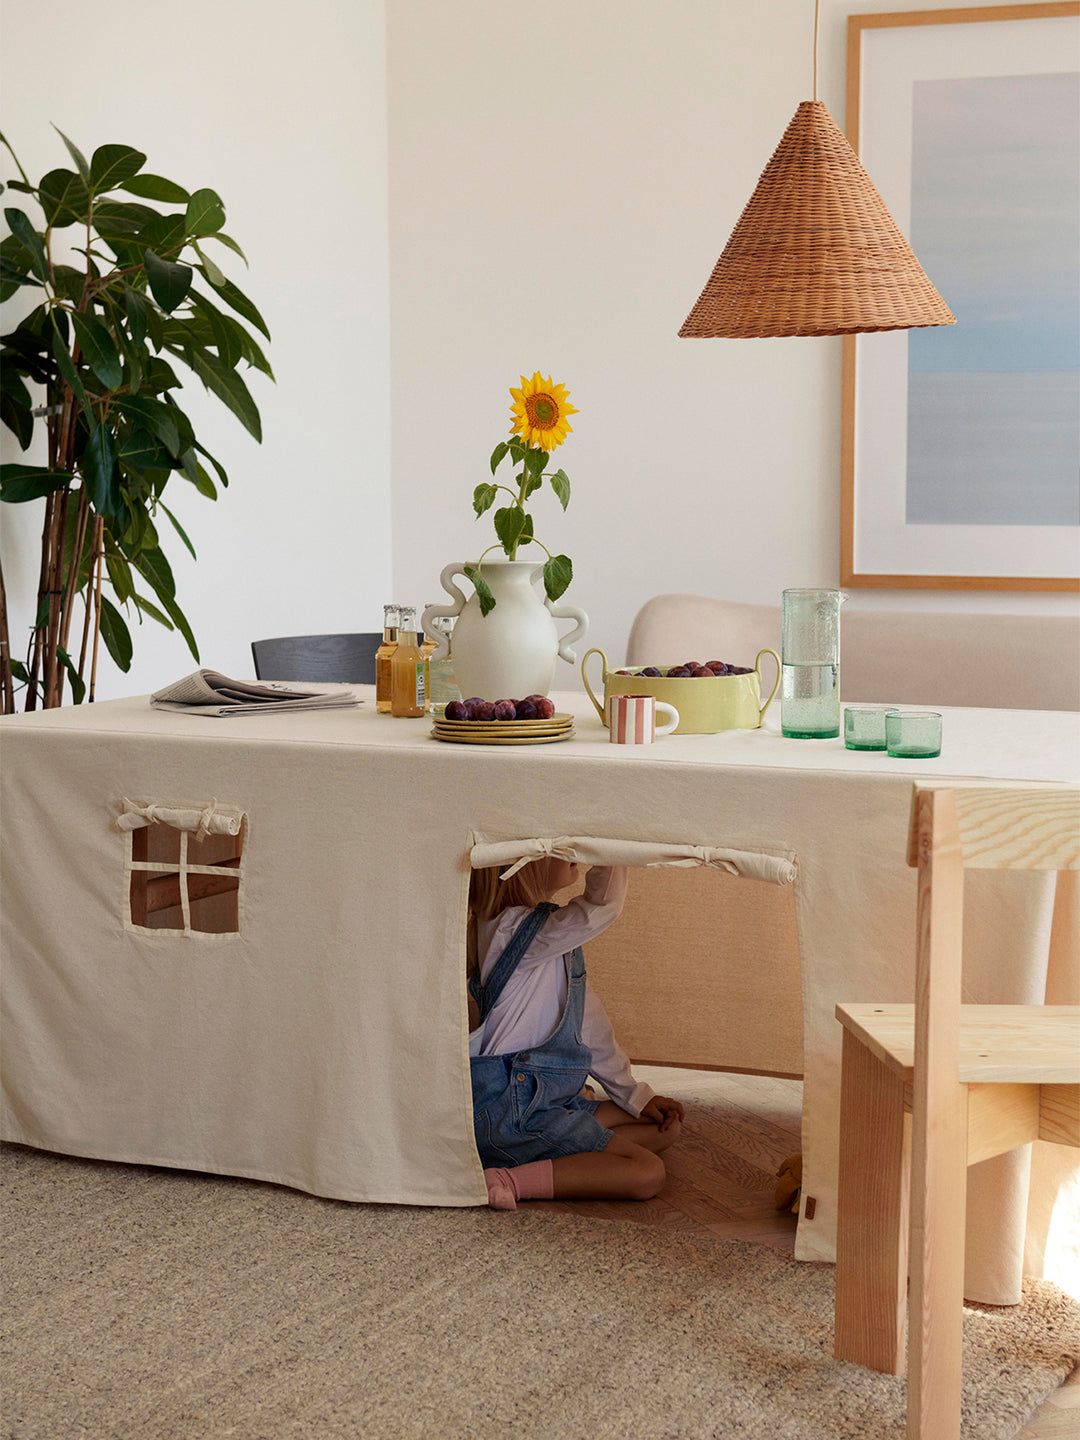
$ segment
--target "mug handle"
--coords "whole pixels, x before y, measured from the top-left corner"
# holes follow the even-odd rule
[[[765,648],[758,652],[755,661],[755,668],[758,673],[760,684],[760,660],[763,655],[768,654],[774,659],[776,666],[776,677],[771,691],[759,710],[759,725],[774,697],[779,686],[781,674],[781,663],[780,658],[776,651],[770,648]]]
[[[661,711],[668,711],[672,718],[663,725],[657,724],[654,731],[656,738],[672,733],[678,726],[680,719],[678,709],[669,703],[657,700],[654,707],[658,716]]]
[[[582,679],[586,690],[597,712],[602,724],[607,726],[608,722],[604,707],[597,699],[589,683],[586,673],[586,664],[591,654],[600,654],[602,661],[602,683],[606,685],[606,681],[608,677],[608,664],[605,652],[599,648],[591,648],[583,657],[581,664]]]

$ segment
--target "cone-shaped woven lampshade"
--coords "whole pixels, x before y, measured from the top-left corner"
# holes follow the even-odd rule
[[[802,101],[743,212],[703,292],[678,334],[683,337],[755,337],[825,335],[954,324],[955,318],[926,275],[856,155],[821,101]]]

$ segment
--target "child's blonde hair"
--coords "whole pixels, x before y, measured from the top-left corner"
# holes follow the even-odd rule
[[[467,931],[467,973],[471,975],[476,972],[479,963],[476,930],[477,920],[493,920],[506,909],[517,906],[533,909],[540,903],[550,898],[548,886],[548,866],[544,863],[531,862],[505,880],[498,879],[503,866],[473,868],[470,881]]]

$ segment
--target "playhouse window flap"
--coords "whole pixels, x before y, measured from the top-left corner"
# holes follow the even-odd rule
[[[790,855],[708,846],[652,841],[639,841],[587,836],[561,836],[550,838],[529,838],[473,844],[470,857],[472,867],[507,866],[503,879],[534,860],[550,856],[587,865],[652,867],[657,866],[710,866],[738,876],[784,885],[794,883],[797,869]]]
[[[120,831],[132,831],[148,826],[160,824],[179,830],[196,833],[201,839],[211,835],[239,835],[244,819],[244,813],[235,807],[218,804],[214,799],[201,803],[167,801],[137,802],[124,797],[121,803],[121,811],[115,823]]]

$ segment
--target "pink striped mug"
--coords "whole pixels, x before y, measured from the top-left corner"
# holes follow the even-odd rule
[[[679,714],[674,706],[647,694],[612,695],[609,699],[609,738],[611,743],[632,745],[652,743],[656,737],[671,734],[679,723]],[[658,726],[656,720],[657,712],[667,712],[671,718],[665,723]]]

